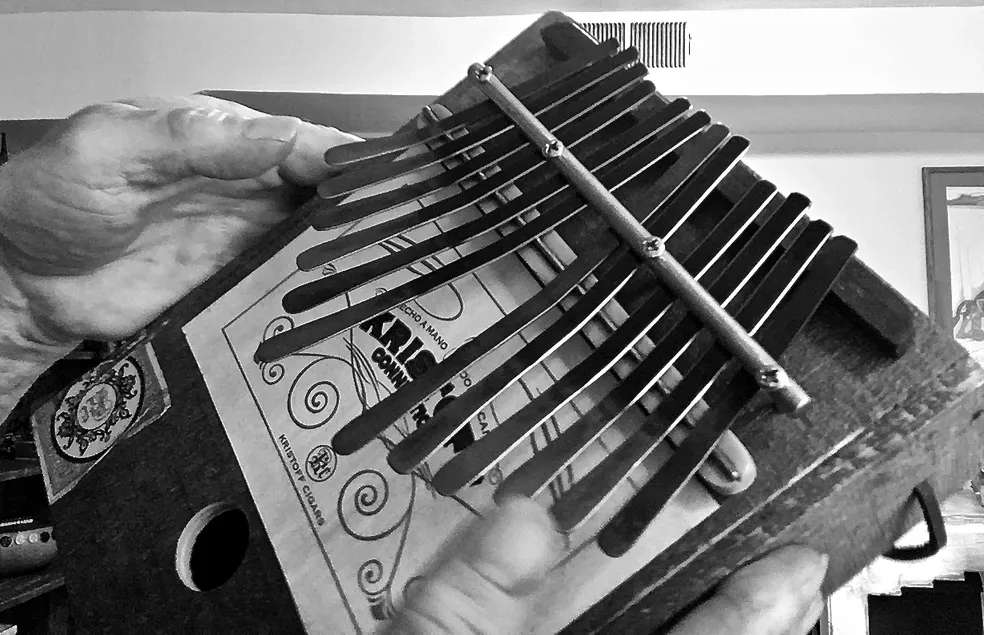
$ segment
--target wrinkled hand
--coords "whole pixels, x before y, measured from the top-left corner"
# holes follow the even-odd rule
[[[475,527],[423,581],[411,588],[407,604],[385,633],[389,635],[519,635],[525,632],[532,613],[537,607],[537,594],[541,586],[548,583],[549,572],[563,551],[562,542],[543,507],[529,500],[518,499],[505,502],[496,513]],[[714,596],[681,621],[668,635],[803,635],[817,622],[823,605],[819,590],[826,570],[826,558],[802,547],[789,547],[777,551],[737,572],[722,584]]]
[[[36,146],[16,156],[0,172],[0,256],[15,285],[25,295],[32,317],[44,321],[45,330],[72,339],[120,339],[140,329],[295,209],[304,189],[324,180],[329,172],[321,156],[328,147],[357,140],[351,135],[291,118],[268,116],[234,103],[203,96],[170,99],[139,99],[91,106],[70,117]]]

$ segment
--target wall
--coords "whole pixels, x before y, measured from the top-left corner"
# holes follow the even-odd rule
[[[462,77],[469,63],[486,58],[533,20],[536,15],[442,18],[117,11],[113,12],[0,14],[0,119],[61,116],[93,101],[149,93],[186,93],[208,88],[221,89],[402,94],[439,94]],[[687,19],[693,36],[693,55],[685,71],[661,70],[653,75],[663,93],[694,95],[778,95],[978,93],[984,84],[984,7],[753,10],[676,13],[611,13],[608,18],[628,20]]]
[[[928,303],[921,168],[933,166],[984,166],[984,139],[969,136],[900,134],[887,138],[877,135],[800,135],[781,144],[764,136],[750,135],[753,152],[747,162],[764,177],[774,181],[785,191],[801,191],[813,200],[811,215],[829,221],[836,232],[849,235],[859,243],[859,256],[919,308],[926,312]]]
[[[62,117],[89,103],[118,96],[189,93],[206,88],[231,88],[241,90],[419,95],[438,94],[461,78],[468,61],[486,58],[531,21],[533,16],[471,18],[380,18],[349,16],[123,12],[66,13],[0,15],[0,119]],[[753,140],[751,164],[786,190],[801,190],[814,199],[814,213],[860,241],[862,257],[918,306],[927,307],[920,168],[932,165],[984,165],[984,100],[980,94],[802,96],[807,88],[822,93],[822,87],[786,73],[771,77],[771,96],[711,96],[693,101]],[[863,33],[872,49],[900,46],[890,28],[880,43],[870,26],[876,18],[910,31],[921,21],[936,35],[948,23],[962,39],[976,23],[984,33],[984,12],[981,8],[894,9],[858,11],[857,35]],[[885,67],[871,93],[937,85],[941,94],[984,71],[984,53],[965,43],[964,55],[952,64],[906,66],[906,78],[887,53],[867,60]],[[700,17],[713,31],[732,19],[751,29],[762,12],[718,12]],[[841,46],[822,79],[836,80],[838,64],[849,64]],[[803,11],[770,11],[772,25],[782,18],[801,24]],[[824,12],[828,24],[848,18],[844,11]],[[762,48],[745,52],[767,60]],[[769,76],[768,68],[758,68],[758,77]],[[857,75],[844,86],[857,86]],[[911,49],[927,46],[914,40]],[[721,77],[735,72],[725,67]],[[801,96],[782,96],[784,90]]]

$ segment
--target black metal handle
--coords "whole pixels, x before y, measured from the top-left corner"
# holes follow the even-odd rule
[[[883,555],[886,558],[899,561],[910,561],[928,558],[938,553],[947,544],[947,536],[941,509],[934,491],[929,481],[923,481],[913,489],[913,493],[921,508],[928,530],[928,541],[923,545],[912,547],[894,547]]]

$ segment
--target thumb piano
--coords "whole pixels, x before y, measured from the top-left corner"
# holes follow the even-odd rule
[[[880,554],[906,558],[928,555],[944,541],[936,500],[960,488],[979,465],[984,375],[963,349],[855,257],[856,244],[822,221],[809,218],[807,196],[788,194],[741,163],[750,143],[683,99],[666,100],[649,81],[634,49],[594,40],[561,13],[546,14],[396,134],[331,149],[325,159],[340,169],[298,215],[197,289],[98,368],[39,409],[34,421],[74,612],[83,633],[372,633],[384,626],[457,528],[511,495],[531,496],[550,509],[570,547],[556,574],[562,592],[540,607],[535,633],[648,633],[666,627],[733,571],[779,546],[803,543],[832,556],[824,590],[831,592]],[[93,394],[118,404],[99,435],[79,413]],[[921,550],[892,550],[895,537],[925,517],[933,542]]]

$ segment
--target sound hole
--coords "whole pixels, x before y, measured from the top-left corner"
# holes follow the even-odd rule
[[[179,577],[188,588],[201,592],[213,590],[227,582],[238,569],[244,560],[249,543],[249,522],[243,511],[225,503],[217,503],[204,508],[189,521],[178,540],[176,556],[176,566]]]

